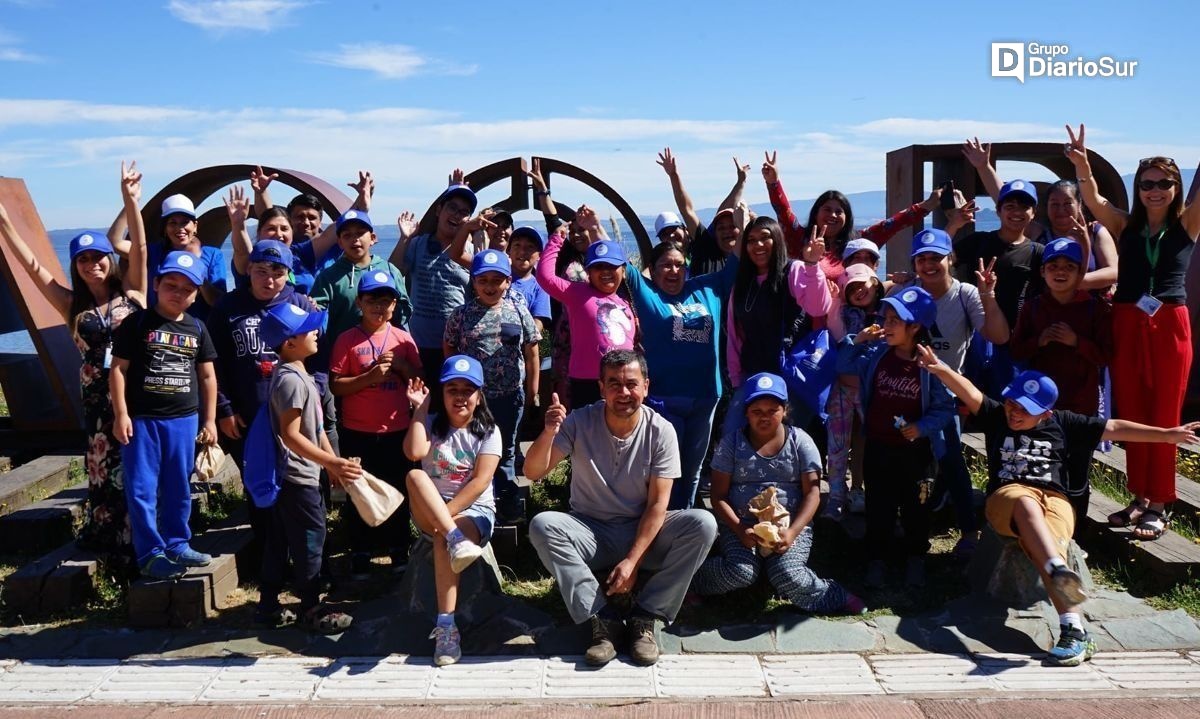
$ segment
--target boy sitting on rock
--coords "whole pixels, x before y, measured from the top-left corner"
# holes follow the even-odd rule
[[[1053,408],[1059,393],[1053,380],[1033,370],[1022,372],[1003,390],[1004,403],[994,401],[944,363],[927,347],[918,347],[918,361],[941,380],[978,419],[986,438],[989,480],[986,517],[996,534],[1015,538],[1038,570],[1053,606],[1060,613],[1060,640],[1046,658],[1049,664],[1073,667],[1091,658],[1097,646],[1082,625],[1080,606],[1086,598],[1079,574],[1069,568],[1064,560],[1074,528],[1075,515],[1066,495],[1067,456],[1078,447],[1094,447],[1102,440],[1171,443],[1194,442],[1200,421],[1169,429],[1148,426],[1128,421],[1088,416]]]

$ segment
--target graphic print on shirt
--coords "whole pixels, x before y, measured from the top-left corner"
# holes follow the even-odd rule
[[[149,394],[169,395],[190,393],[194,364],[199,348],[199,337],[191,334],[180,334],[159,329],[148,331],[146,338],[147,356],[149,360],[143,382],[143,390]]]
[[[672,340],[679,342],[687,342],[705,344],[712,342],[714,323],[713,319],[705,305],[700,303],[684,304],[667,305],[672,313]]]
[[[452,446],[448,443],[435,443],[433,449],[436,454],[434,461],[439,476],[443,481],[447,481],[457,486],[461,486],[470,479],[471,457],[466,451]]]
[[[615,302],[597,301],[596,310],[596,316],[601,338],[608,343],[599,348],[604,351],[625,345],[632,340],[633,332],[633,324],[625,308]]]
[[[1014,481],[1033,481],[1052,483],[1051,468],[1051,443],[1047,441],[1031,440],[1028,436],[1020,435],[1020,448],[1014,446],[1014,437],[1006,436],[1000,450],[1001,466],[998,475],[1001,480]]]

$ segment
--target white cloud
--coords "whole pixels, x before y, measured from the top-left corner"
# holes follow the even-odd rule
[[[314,53],[309,56],[313,62],[344,68],[369,71],[385,79],[402,79],[421,74],[456,75],[473,75],[477,70],[477,65],[459,65],[422,56],[415,48],[407,45],[375,43],[342,44],[336,53]]]
[[[0,62],[40,62],[45,59],[40,56],[27,52],[18,47],[20,44],[20,39],[16,36],[0,28]]]
[[[203,115],[196,111],[175,108],[131,105],[95,104],[66,100],[34,100],[0,99],[0,126],[35,126],[98,122],[103,123],[150,123],[198,119]]]
[[[308,3],[296,0],[171,0],[166,7],[178,20],[209,30],[251,30],[255,32],[267,32],[286,22],[291,13]]]
[[[1056,141],[1065,134],[1062,126],[1031,123],[996,122],[959,119],[885,118],[846,128],[851,132],[867,136],[903,138],[911,142],[962,142],[965,138],[978,136],[985,141],[991,139],[1009,141]]]

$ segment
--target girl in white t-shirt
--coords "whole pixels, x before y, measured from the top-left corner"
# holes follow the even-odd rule
[[[501,437],[482,392],[483,374],[480,362],[461,354],[445,359],[440,375],[444,412],[429,418],[430,392],[421,379],[411,378],[407,392],[409,400],[416,408],[403,448],[409,459],[422,465],[408,474],[407,483],[413,520],[425,535],[432,538],[438,610],[437,623],[430,637],[436,640],[434,659],[439,666],[453,664],[461,658],[460,635],[454,620],[459,574],[479,557],[492,533],[495,516],[492,480],[501,456]]]

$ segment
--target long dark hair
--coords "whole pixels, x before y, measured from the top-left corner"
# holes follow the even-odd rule
[[[834,237],[825,237],[825,242],[828,250],[836,256],[841,257],[846,245],[851,238],[854,226],[852,207],[847,197],[839,191],[830,189],[826,191],[816,198],[810,210],[808,221],[806,228],[810,234],[816,225],[820,208],[827,202],[831,200],[835,201],[842,205],[845,213],[845,222],[841,231]]]
[[[496,422],[487,404],[486,398],[480,387],[475,390],[479,393],[479,401],[467,426],[468,432],[480,440],[484,440],[488,438],[496,426]],[[433,435],[439,439],[445,439],[452,430],[445,409],[434,416],[431,425]]]
[[[751,232],[760,229],[766,229],[772,237],[771,255],[768,261],[767,276],[762,286],[773,294],[783,289],[786,283],[789,260],[782,229],[775,219],[765,216],[758,216],[742,232],[740,260],[736,274],[733,294],[736,302],[743,301],[748,291],[757,281],[758,270],[749,256],[748,241]]]
[[[262,229],[266,222],[277,217],[281,218],[290,225],[290,217],[288,211],[281,207],[277,206],[269,208],[256,218],[258,223],[256,231],[256,235],[260,235]]]
[[[1174,160],[1165,157],[1155,156],[1141,161],[1133,180],[1133,196],[1128,226],[1140,231],[1148,224],[1147,210],[1141,200],[1138,184],[1144,172],[1149,169],[1157,169],[1166,174],[1167,178],[1175,182],[1176,188],[1175,196],[1168,208],[1166,218],[1167,224],[1176,221],[1183,211],[1185,191],[1183,185],[1180,171]]]
[[[81,314],[96,307],[95,299],[77,270],[76,258],[72,258],[69,263],[72,293],[69,311],[68,326],[73,337],[77,337],[77,330],[78,320]],[[112,255],[108,255],[109,263],[109,268],[104,281],[111,300],[124,294],[122,275],[119,264]]]

